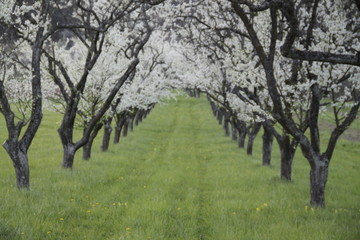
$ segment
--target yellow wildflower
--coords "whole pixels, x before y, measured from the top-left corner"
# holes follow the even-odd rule
[[[64,221],[64,218],[59,218],[60,221]]]
[[[256,208],[256,211],[260,211],[261,209],[260,208]]]

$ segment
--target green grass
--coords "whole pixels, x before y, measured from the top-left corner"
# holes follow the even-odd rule
[[[312,209],[308,206],[309,196],[308,164],[298,151],[294,161],[293,182],[287,183],[279,180],[279,151],[274,142],[272,167],[261,167],[261,136],[256,139],[253,156],[248,156],[231,141],[216,122],[205,99],[191,99],[180,97],[179,101],[157,106],[147,119],[117,145],[112,145],[106,154],[99,151],[100,137],[94,144],[93,155],[91,161],[83,161],[78,154],[72,171],[61,169],[62,150],[56,131],[59,124],[59,116],[53,113],[46,113],[40,130],[30,150],[31,191],[19,191],[14,186],[15,180],[13,167],[4,150],[0,149],[0,239],[38,239],[109,240],[132,239],[144,240],[177,239],[193,240],[208,239],[220,240],[249,239],[287,239],[314,239],[321,240],[360,239],[360,168],[358,163],[360,143],[340,140],[331,164],[326,193],[327,208],[323,209]],[[0,128],[1,143],[6,138],[5,130]]]

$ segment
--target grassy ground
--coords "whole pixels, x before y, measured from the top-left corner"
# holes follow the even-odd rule
[[[93,156],[90,161],[83,161],[78,154],[73,171],[61,170],[61,148],[56,131],[59,119],[57,115],[46,113],[41,129],[30,151],[31,179],[32,191],[18,191],[14,186],[15,180],[13,166],[2,148],[0,152],[0,239],[69,239],[78,240],[163,239],[212,239],[216,240],[253,239],[314,239],[321,240],[360,239],[360,168],[358,163],[360,143],[340,140],[331,166],[326,195],[327,209],[313,209],[308,206],[309,195],[308,164],[298,152],[294,162],[293,183],[286,183],[279,180],[279,154],[275,144],[272,167],[261,167],[261,140],[260,135],[255,143],[253,156],[249,157],[228,138],[223,136],[223,131],[211,115],[210,108],[205,99],[190,99],[180,98],[178,102],[157,106],[148,118],[118,145],[112,145],[108,152],[102,154],[98,149],[100,138],[95,142]],[[5,130],[0,128],[0,141],[5,139]]]

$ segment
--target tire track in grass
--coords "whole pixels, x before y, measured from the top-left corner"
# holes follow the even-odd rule
[[[169,197],[168,202],[168,210],[165,223],[168,230],[165,235],[165,239],[198,239],[196,240],[210,239],[209,211],[210,207],[209,197],[208,193],[210,189],[207,179],[207,167],[209,159],[202,153],[205,151],[203,139],[199,136],[202,130],[201,119],[204,118],[198,104],[200,100],[194,99],[187,99],[184,101],[172,103],[172,108],[168,110],[172,120],[171,129],[167,130],[162,142],[166,142],[161,152],[162,158],[167,159],[166,163],[170,169],[167,176],[173,179],[165,187]],[[187,109],[185,115],[183,109]]]
[[[202,240],[209,239],[211,234],[210,233],[211,228],[208,222],[209,217],[209,213],[208,209],[210,208],[209,196],[210,186],[207,180],[207,176],[208,172],[207,167],[209,160],[206,155],[203,154],[204,143],[202,141],[199,137],[200,131],[202,131],[201,126],[199,119],[201,117],[201,112],[199,113],[197,107],[195,109],[196,104],[191,106],[189,113],[192,120],[192,139],[197,150],[195,157],[197,162],[197,171],[198,181],[197,186],[198,194],[197,198],[198,210],[196,218],[197,226],[196,232],[197,234],[197,239]]]

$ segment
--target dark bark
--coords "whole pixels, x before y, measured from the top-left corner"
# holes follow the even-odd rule
[[[238,133],[238,144],[239,148],[244,148],[245,146],[245,141],[247,133],[246,123],[242,121],[238,120],[237,119]]]
[[[68,168],[72,169],[75,155],[75,151],[76,152],[74,144],[70,143],[63,145],[63,158],[62,167],[66,169]]]
[[[237,141],[238,137],[237,136],[237,132],[236,123],[233,121],[231,121],[232,138],[233,141]]]
[[[262,165],[267,166],[271,165],[271,155],[272,151],[273,135],[271,131],[264,125],[263,128],[264,132],[263,133],[262,140],[263,138],[262,153]]]
[[[230,129],[229,124],[230,126],[230,121],[227,119],[225,119],[223,127],[225,132],[225,136],[230,136]]]
[[[212,112],[215,118],[217,115],[217,108],[215,103],[211,100],[209,96],[208,95],[208,100],[210,103],[210,107],[211,105]]]
[[[122,128],[122,124],[121,126],[115,126],[114,138],[113,143],[119,143],[121,135]]]
[[[127,116],[126,115],[122,131],[122,136],[125,137],[128,135],[129,123],[129,117]]]
[[[135,126],[138,126],[139,122],[143,121],[142,120],[143,110],[141,109],[139,109],[136,114],[135,119]]]
[[[217,114],[217,119],[219,124],[221,125],[223,121],[223,115],[224,115],[222,110],[220,109],[218,109]]]
[[[281,138],[281,142],[280,140],[279,145],[281,156],[281,179],[288,180],[286,181],[291,181],[292,179],[292,165],[293,159],[295,152],[296,146],[294,147],[291,143],[290,138],[288,135],[284,134]]]
[[[93,139],[89,139],[88,143],[83,146],[83,150],[82,157],[83,160],[89,160],[91,158],[91,154],[93,142]]]
[[[247,149],[247,153],[248,155],[252,155],[253,147],[253,143],[261,127],[261,124],[259,123],[254,123],[252,129],[248,134],[248,140]]]
[[[16,177],[16,184],[17,188],[21,189],[26,188],[24,189],[29,189],[30,187],[30,171],[28,163],[28,158],[27,153],[22,153],[24,152],[20,151],[17,154],[17,159],[15,162],[13,158],[13,163],[17,162],[21,164],[16,165],[14,164],[15,171]]]
[[[327,182],[329,162],[325,155],[324,155],[316,157],[317,158],[312,160],[315,162],[315,165],[311,168],[310,173],[310,204],[314,206],[321,207],[325,207],[325,187]]]
[[[14,169],[15,169],[16,181],[16,186],[20,189],[29,189],[30,185],[30,172],[28,162],[28,158],[27,154],[26,149],[21,149],[16,142],[11,143],[7,142],[5,142],[3,146],[9,155],[13,163]]]
[[[121,135],[122,130],[126,120],[126,115],[124,114],[117,114],[116,117],[116,124],[115,129],[114,138],[113,142],[116,144],[117,143],[119,143]]]
[[[103,124],[101,123],[97,125],[96,126],[93,131],[92,135],[90,136],[89,140],[83,147],[83,157],[82,155],[83,160],[89,160],[91,157],[91,153],[93,142],[101,128],[102,128]]]
[[[149,113],[149,110],[146,110],[143,115],[143,118],[141,119],[146,119]]]
[[[108,117],[108,118],[104,120],[104,133],[102,142],[101,149],[103,152],[107,151],[109,147],[110,139],[112,131],[112,127],[111,126],[113,118],[112,117]]]
[[[134,121],[135,117],[132,113],[129,117],[129,129],[132,133],[133,132],[134,126]]]

